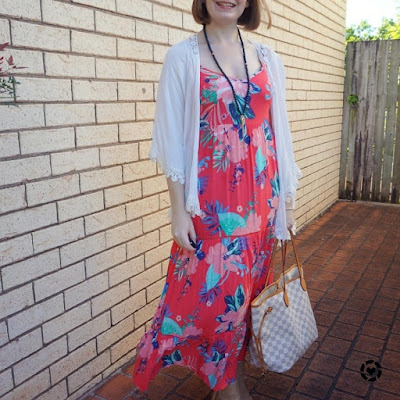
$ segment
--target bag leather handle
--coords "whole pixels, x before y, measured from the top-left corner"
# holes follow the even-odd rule
[[[283,289],[285,304],[289,307],[289,301],[286,290],[285,273],[285,269],[287,248],[287,244],[288,240],[275,239],[271,257],[271,259],[265,285],[268,285],[269,279],[271,274],[273,270],[273,264],[275,256],[278,241],[281,241],[282,264],[283,274],[282,272],[283,282]],[[302,265],[300,263],[295,243],[294,236],[290,228],[289,231],[296,261],[296,263],[299,269],[301,286],[306,292],[306,286],[302,269]]]

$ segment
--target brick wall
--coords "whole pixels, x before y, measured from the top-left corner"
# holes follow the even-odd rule
[[[163,287],[171,241],[167,215],[169,197],[164,176],[148,158],[158,76],[168,47],[199,29],[190,15],[190,0],[0,0],[0,43],[8,41],[11,45],[5,54],[12,53],[17,64],[29,68],[18,71],[17,92],[19,107],[0,106],[0,397],[4,400],[19,399],[77,399],[135,356],[135,346],[149,324]],[[268,43],[281,54],[286,66],[288,107],[297,161],[303,172],[296,213],[299,227],[306,224],[337,200],[344,63],[345,0],[274,0],[271,5],[274,27],[267,32],[264,24],[252,38]]]

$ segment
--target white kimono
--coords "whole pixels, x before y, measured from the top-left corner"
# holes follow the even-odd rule
[[[201,214],[198,196],[198,153],[200,122],[200,57],[196,33],[188,38],[172,46],[168,51],[164,62],[158,87],[152,146],[149,152],[150,159],[158,162],[166,176],[185,185],[185,207],[192,217]],[[286,227],[286,220],[285,201],[291,203],[294,209],[296,192],[302,174],[295,161],[293,152],[292,141],[286,107],[285,82],[285,70],[280,56],[268,45],[252,42],[256,48],[261,62],[265,63],[272,83],[272,102],[271,106],[272,128],[275,134],[275,138],[279,178],[279,203],[277,213],[275,229],[275,237],[284,240],[290,239],[290,234]]]

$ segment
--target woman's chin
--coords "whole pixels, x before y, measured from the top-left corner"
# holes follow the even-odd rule
[[[224,14],[226,15],[217,15],[211,16],[211,20],[213,24],[220,25],[222,26],[225,25],[237,24],[237,22],[239,18],[237,15],[228,15],[228,13]]]
[[[217,23],[227,24],[228,23],[236,23],[239,18],[241,14],[242,13],[239,13],[238,5],[233,6],[235,7],[219,6],[220,5],[214,3],[209,11],[210,17],[211,15],[211,20]]]

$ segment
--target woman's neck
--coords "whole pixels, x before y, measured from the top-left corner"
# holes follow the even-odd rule
[[[228,44],[237,43],[238,39],[237,24],[230,25],[226,25],[222,26],[211,22],[210,24],[206,25],[206,29],[209,40],[211,44]]]

